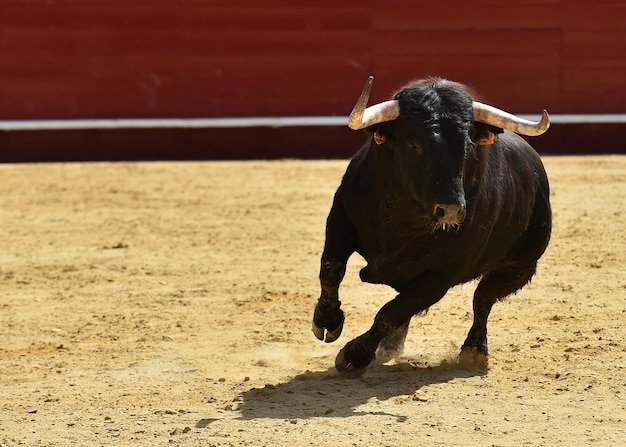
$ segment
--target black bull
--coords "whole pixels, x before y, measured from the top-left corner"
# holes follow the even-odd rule
[[[395,109],[391,113],[374,110],[378,105],[369,108],[361,119],[370,89],[355,107],[354,129],[365,128],[372,136],[351,161],[336,194],[327,220],[326,237],[320,271],[321,295],[314,311],[313,330],[319,340],[334,342],[341,333],[345,321],[337,291],[345,273],[347,260],[356,251],[368,262],[360,273],[362,281],[389,285],[399,293],[379,310],[370,329],[344,346],[334,362],[338,371],[360,373],[378,356],[385,362],[402,349],[411,317],[424,312],[443,297],[451,287],[480,277],[473,301],[474,320],[461,350],[460,360],[468,365],[487,366],[487,319],[495,302],[521,289],[535,273],[537,261],[546,249],[551,234],[551,212],[548,180],[539,155],[522,137],[503,128],[530,135],[544,133],[549,124],[545,113],[541,124],[526,121],[523,126],[540,126],[531,131],[520,130],[519,124],[483,118],[477,111],[479,105],[462,85],[439,79],[428,79],[407,85],[383,105]]]

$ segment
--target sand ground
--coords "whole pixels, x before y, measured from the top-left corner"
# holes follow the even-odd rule
[[[461,370],[455,358],[470,326],[472,283],[454,289],[426,315],[413,321],[403,358],[389,364],[373,366],[363,377],[347,380],[336,377],[333,366],[335,354],[345,343],[368,328],[377,309],[395,294],[390,288],[360,283],[357,270],[365,264],[356,255],[351,259],[341,295],[347,317],[343,335],[335,344],[320,343],[310,331],[312,311],[319,292],[317,276],[327,211],[347,161],[296,161],[107,163],[0,165],[0,446],[178,445],[183,446],[398,446],[402,445],[489,446],[626,445],[626,236],[626,156],[544,157],[553,190],[554,231],[552,241],[529,288],[495,306],[490,319],[490,370]]]

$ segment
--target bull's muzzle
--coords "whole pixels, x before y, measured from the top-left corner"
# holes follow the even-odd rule
[[[433,219],[436,225],[445,228],[448,226],[457,226],[461,224],[465,218],[466,214],[466,209],[465,204],[435,204],[433,212]]]

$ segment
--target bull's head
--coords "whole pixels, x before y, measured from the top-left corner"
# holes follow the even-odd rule
[[[392,150],[399,170],[396,175],[408,175],[411,187],[424,208],[425,215],[432,220],[434,228],[449,228],[460,225],[465,217],[465,193],[463,187],[464,166],[469,150],[478,142],[490,141],[488,137],[505,129],[524,135],[533,136],[543,134],[549,128],[549,118],[545,109],[539,123],[525,120],[491,106],[473,100],[465,87],[458,83],[436,78],[412,83],[400,90],[391,100],[367,107],[368,100],[373,80],[370,76],[349,118],[348,126],[352,129],[367,129],[373,133],[373,142],[381,146],[381,150]]]

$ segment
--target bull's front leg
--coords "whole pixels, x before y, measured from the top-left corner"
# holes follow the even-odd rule
[[[341,261],[325,260],[322,258],[320,273],[321,294],[314,311],[312,330],[317,338],[328,343],[335,341],[341,334],[343,328],[343,324],[345,319],[338,296],[338,289],[345,273],[346,263]]]
[[[346,217],[337,195],[327,219],[325,244],[322,256],[319,276],[321,288],[320,297],[316,305],[313,318],[312,329],[317,338],[328,343],[335,341],[341,334],[344,322],[344,316],[338,294],[340,284],[345,274],[348,259],[355,249],[355,237],[353,228]]]

